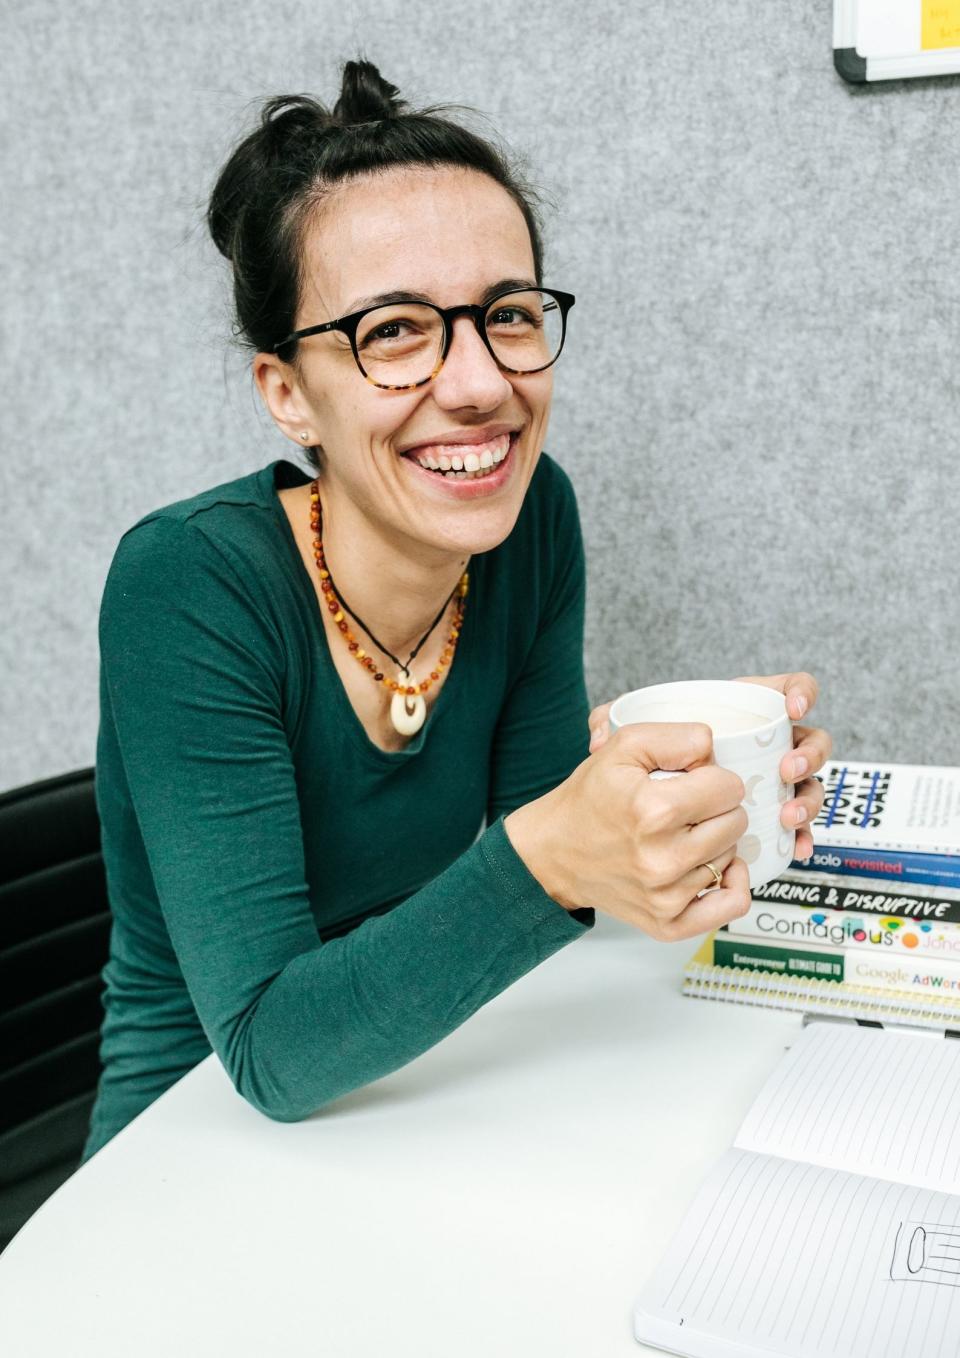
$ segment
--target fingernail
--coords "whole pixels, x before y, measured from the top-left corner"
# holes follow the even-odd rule
[[[807,710],[807,699],[802,695],[798,695],[794,700],[794,704],[796,709],[798,718],[802,717]]]
[[[808,761],[803,757],[797,757],[793,762],[792,770],[794,778],[802,777],[807,772],[808,766]]]
[[[801,806],[794,811],[793,816],[794,824],[798,825],[803,823],[807,818],[807,812],[805,808]]]

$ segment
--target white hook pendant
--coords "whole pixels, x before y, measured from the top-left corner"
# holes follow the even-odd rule
[[[426,705],[424,697],[421,693],[410,695],[396,691],[392,697],[390,713],[392,723],[397,732],[404,735],[413,735],[420,729],[424,722],[426,714]],[[403,682],[402,676],[397,677]]]

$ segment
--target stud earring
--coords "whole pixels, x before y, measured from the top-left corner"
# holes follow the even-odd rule
[[[306,442],[308,439],[308,432],[304,431],[300,435],[301,440]]]

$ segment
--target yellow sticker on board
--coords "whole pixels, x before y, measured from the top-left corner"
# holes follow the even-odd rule
[[[921,48],[925,50],[960,47],[960,0],[921,0]]]

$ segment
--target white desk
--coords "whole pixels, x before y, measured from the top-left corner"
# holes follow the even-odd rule
[[[631,1338],[631,1304],[707,1168],[731,1142],[744,1113],[801,1022],[799,1015],[686,999],[680,993],[681,968],[697,941],[665,946],[600,916],[595,930],[526,976],[413,1064],[300,1124],[272,1124],[241,1100],[212,1056],[177,1084],[57,1191],[0,1256],[0,1353],[17,1358],[488,1358],[629,1358],[653,1352]]]

